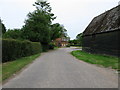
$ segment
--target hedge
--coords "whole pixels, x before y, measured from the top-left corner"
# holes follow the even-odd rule
[[[15,60],[22,57],[28,56],[39,53],[42,51],[41,44],[38,42],[23,41],[12,39],[2,39],[2,62],[5,62]]]
[[[42,48],[42,52],[47,52],[49,49],[49,44],[45,43],[41,43]]]

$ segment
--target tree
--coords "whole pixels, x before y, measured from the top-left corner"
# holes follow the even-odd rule
[[[68,31],[63,27],[65,26],[58,24],[60,23],[56,23],[52,25],[51,26],[51,40],[55,40],[57,38],[64,37],[62,36],[67,37],[68,36],[66,32]]]
[[[6,28],[4,24],[2,22],[2,33],[3,35],[6,31]]]
[[[71,46],[76,46],[78,43],[78,41],[74,39],[75,40],[70,40],[69,42]]]
[[[0,38],[2,35],[2,23],[0,18]]]
[[[8,29],[8,31],[7,32],[3,34],[3,38],[7,38],[18,39],[22,39],[22,31],[19,29],[15,29],[11,30],[13,29]]]
[[[73,46],[81,46],[82,44],[82,33],[78,34],[76,37],[76,39],[72,40],[69,41],[70,45]]]
[[[23,38],[27,39],[31,41],[38,42],[42,42],[40,43],[44,46],[43,47],[49,44],[51,40],[50,32],[51,26],[52,21],[56,18],[52,12],[51,14],[51,10],[52,10],[49,4],[49,3],[46,2],[48,1],[37,0],[39,1],[35,2],[34,6],[36,7],[36,10],[31,13],[28,14],[28,18],[25,22],[25,24],[22,29],[23,29]]]
[[[0,18],[0,26],[2,30],[2,34],[4,34],[6,32],[6,28],[4,24],[2,22]]]
[[[83,33],[81,33],[76,36],[76,40],[77,40],[79,45],[82,45],[82,37]]]
[[[52,22],[52,20],[53,20],[55,19],[54,14],[51,13],[51,8],[49,4],[50,3],[45,2],[47,1],[42,1],[40,0],[36,2],[35,2],[34,6],[35,6],[37,10],[36,10],[33,12],[28,14],[28,18],[25,22],[25,26],[23,28],[23,32],[24,38],[29,39],[31,41],[35,41],[43,43],[49,43],[50,41],[50,26]]]

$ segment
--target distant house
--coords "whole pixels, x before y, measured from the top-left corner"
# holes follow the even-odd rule
[[[68,45],[68,41],[71,39],[68,37],[60,37],[62,38],[58,38],[54,40],[54,44],[59,47],[64,47]]]
[[[91,53],[106,54],[110,55],[119,56],[120,58],[120,48],[118,44],[119,42],[118,38],[120,38],[120,5],[117,5],[119,6],[113,8],[110,10],[109,10],[102,14],[94,18],[88,26],[83,33],[83,50]]]

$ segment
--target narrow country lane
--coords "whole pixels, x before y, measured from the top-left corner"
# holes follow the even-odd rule
[[[24,70],[18,75],[3,85],[3,88],[118,88],[118,76],[115,72],[113,69],[113,71],[105,68],[98,67],[95,65],[89,64],[82,61],[78,60],[69,53],[74,49],[72,48],[61,48],[56,50],[55,50],[44,53],[35,61]]]

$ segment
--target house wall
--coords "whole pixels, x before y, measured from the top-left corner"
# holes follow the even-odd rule
[[[68,42],[66,41],[62,41],[61,44],[63,47],[68,45]]]
[[[53,41],[55,45],[59,47],[63,47],[67,45],[68,45],[68,38],[57,38],[57,39]]]
[[[69,44],[67,43],[69,42],[64,41],[58,42],[59,41],[55,42],[55,45],[59,47],[63,47]]]
[[[120,41],[117,39],[120,38],[120,29],[112,31],[110,31],[101,33],[95,34],[84,36],[83,37],[83,43],[82,47],[83,45],[83,50],[91,53],[106,54],[115,56],[119,56],[120,58],[120,48],[118,44]]]

